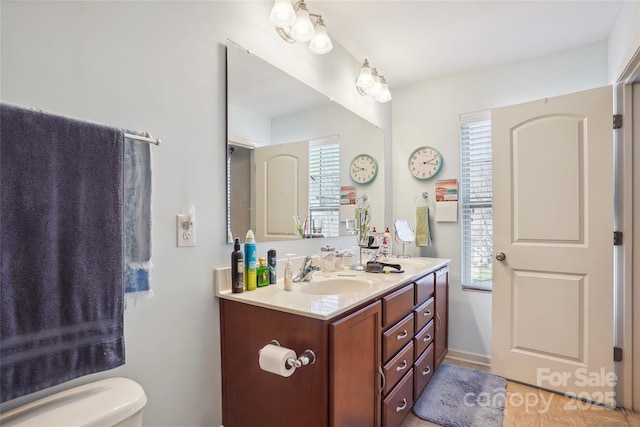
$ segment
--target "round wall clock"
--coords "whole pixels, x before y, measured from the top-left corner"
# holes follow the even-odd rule
[[[360,184],[367,184],[373,181],[376,177],[378,173],[378,164],[375,158],[366,154],[359,154],[351,161],[350,168],[350,177],[356,182]]]
[[[439,151],[434,148],[426,146],[423,146],[413,151],[409,157],[408,166],[410,172],[415,178],[424,180],[429,179],[437,175],[442,166],[443,159]]]

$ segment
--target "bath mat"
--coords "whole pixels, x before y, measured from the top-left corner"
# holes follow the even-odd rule
[[[413,411],[415,415],[425,420],[447,427],[501,427],[503,423],[503,418],[506,396],[506,379],[483,371],[447,364],[442,364],[435,373],[425,389],[414,404]]]

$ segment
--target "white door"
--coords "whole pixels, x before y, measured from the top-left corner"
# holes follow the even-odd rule
[[[494,256],[503,252],[505,259],[493,261],[492,326],[492,372],[510,379],[614,406],[613,341],[613,165],[612,87],[605,87],[574,94],[498,109],[492,111],[494,209]]]
[[[303,221],[307,214],[309,202],[309,144],[307,140],[303,142],[282,144],[257,148],[254,153],[254,158],[256,165],[256,214],[255,221],[256,227],[254,231],[257,241],[265,241],[289,239],[297,239],[295,224],[293,217],[299,214]]]

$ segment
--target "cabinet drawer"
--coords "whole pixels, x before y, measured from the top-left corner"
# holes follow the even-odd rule
[[[401,425],[404,419],[412,409],[414,401],[413,396],[413,370],[410,370],[400,382],[384,400],[382,406],[382,425],[386,427],[396,427]]]
[[[430,273],[415,282],[415,304],[413,305],[418,305],[434,294],[435,280],[435,273]]]
[[[432,297],[429,299],[414,310],[415,316],[415,330],[418,331],[422,329],[434,316],[435,309],[434,298]]]
[[[433,319],[429,324],[422,329],[416,333],[414,346],[415,350],[415,359],[417,359],[422,353],[432,342],[434,338],[435,328],[435,322]]]
[[[434,369],[434,345],[430,345],[426,351],[416,360],[414,367],[414,399],[418,399],[418,398],[426,385],[432,377]]]
[[[383,343],[383,364],[394,355],[403,347],[408,343],[412,341],[414,336],[414,327],[413,312],[395,325],[383,333],[382,339]]]
[[[385,382],[385,386],[383,391],[383,395],[386,395],[408,371],[412,369],[414,358],[414,344],[410,342],[404,348],[383,367]]]
[[[382,298],[383,316],[383,327],[386,327],[392,324],[407,314],[413,309],[414,305],[413,285],[408,285]]]

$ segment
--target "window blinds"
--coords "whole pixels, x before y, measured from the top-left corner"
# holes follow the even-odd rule
[[[311,232],[328,236],[338,236],[339,228],[340,182],[340,149],[339,142],[319,144],[311,144],[310,148],[309,167],[310,178],[309,183],[309,190],[310,200],[309,205],[311,221]]]
[[[461,165],[461,207],[462,237],[462,285],[463,289],[491,290],[492,284],[493,234],[492,195],[492,145],[490,112],[484,112],[460,116]]]

